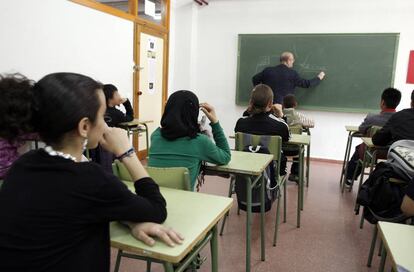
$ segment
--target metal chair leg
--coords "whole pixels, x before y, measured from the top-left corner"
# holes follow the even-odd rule
[[[235,177],[232,175],[230,179],[230,183],[229,187],[228,196],[230,198],[232,196],[234,183],[235,181]],[[229,216],[229,212],[227,212],[225,216],[223,218],[219,235],[222,236],[224,231],[224,227],[226,222],[227,217]],[[238,213],[239,215],[239,210]]]
[[[375,246],[377,237],[378,229],[376,224],[374,227],[374,229],[371,244],[371,245],[368,258],[367,266],[370,267],[371,267],[373,254],[375,249]]]
[[[119,270],[121,258],[122,252],[122,250],[118,250],[117,255],[116,261],[115,265],[114,272],[118,272]]]
[[[281,194],[279,190],[278,196],[277,205],[275,225],[274,235],[273,244],[274,248],[276,246],[277,240],[278,228],[280,219],[280,202]]]

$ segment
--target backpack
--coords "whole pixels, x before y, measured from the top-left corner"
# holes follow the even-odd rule
[[[414,140],[400,140],[393,143],[390,147],[388,152],[387,161],[393,164],[403,172],[409,177],[414,178]]]
[[[271,209],[273,203],[277,196],[279,188],[275,178],[275,165],[273,160],[267,167],[264,172],[264,177],[266,186],[265,191],[265,213]],[[252,137],[248,134],[244,134],[243,137],[243,152],[249,152],[266,154],[270,154],[269,150],[267,147],[270,140],[270,136],[262,136],[260,144],[254,147],[251,143]],[[245,178],[241,175],[236,175],[235,186],[235,190],[237,197],[238,207],[242,210],[247,211],[246,190],[246,183]],[[257,182],[252,190],[252,212],[256,213],[260,213],[260,203],[261,183]]]
[[[357,203],[364,206],[364,212],[363,214],[364,218],[372,224],[376,224],[378,221],[377,216],[384,218],[392,218],[402,215],[400,208],[405,192],[405,188],[410,180],[408,176],[392,163],[386,162],[380,162],[376,167],[367,180],[363,184],[360,189],[357,196]],[[390,178],[398,179],[404,182],[390,182]],[[376,217],[371,213],[375,213]]]

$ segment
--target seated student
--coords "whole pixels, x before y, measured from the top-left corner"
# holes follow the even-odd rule
[[[157,185],[148,175],[135,154],[124,130],[116,128],[108,128],[104,120],[105,100],[100,84],[88,77],[72,73],[56,73],[45,76],[30,90],[21,90],[27,92],[26,98],[18,97],[14,101],[6,100],[16,105],[16,111],[8,113],[10,118],[15,118],[17,122],[3,122],[6,118],[0,119],[0,136],[12,141],[21,131],[33,126],[47,146],[24,154],[14,163],[8,172],[0,191],[0,271],[109,271],[110,253],[109,222],[116,220],[127,221],[133,235],[148,245],[152,245],[156,242],[149,236],[157,236],[171,246],[182,241],[181,237],[159,224],[165,220],[167,215],[166,203]],[[81,162],[83,148],[96,146],[98,142],[118,156],[125,165],[133,178],[136,194],[132,193],[118,178],[103,171],[99,165],[91,162]],[[14,93],[13,89],[1,88],[0,101]],[[25,107],[31,108],[31,113],[22,115],[25,111]],[[2,77],[0,83],[1,87],[6,81]],[[13,76],[7,80],[14,80]]]
[[[3,179],[14,161],[28,149],[25,146],[27,140],[34,140],[38,136],[34,133],[30,133],[32,128],[26,126],[25,120],[19,120],[9,113],[14,112],[22,117],[30,115],[31,111],[31,107],[30,100],[30,91],[34,83],[21,75],[17,74],[12,78],[4,77],[0,76],[0,80],[2,83],[0,86],[0,93],[4,99],[0,99],[0,123],[8,123],[12,128],[17,137],[9,141],[9,136],[7,130],[1,132],[0,139],[0,180]],[[16,107],[20,107],[21,111],[16,112]],[[14,103],[20,103],[21,101],[25,105],[17,105]]]
[[[390,144],[396,141],[406,139],[410,140],[414,140],[414,89],[411,94],[411,108],[402,110],[394,114],[387,122],[382,129],[377,132],[373,135],[372,140],[373,144],[379,146],[385,146]]]
[[[276,135],[281,136],[283,142],[287,142],[290,137],[288,126],[284,120],[276,116],[272,113],[273,97],[273,93],[270,87],[264,84],[259,84],[252,90],[248,111],[251,116],[240,118],[237,122],[234,131],[237,132],[260,135]],[[280,172],[281,176],[286,174],[286,159],[282,153],[282,158]]]
[[[401,98],[401,93],[399,90],[392,88],[388,88],[383,91],[381,96],[381,100],[380,105],[381,112],[378,114],[368,114],[360,125],[359,128],[359,132],[365,135],[372,126],[378,126],[382,127],[391,117],[396,111],[396,109],[400,102]],[[355,178],[359,176],[362,170],[362,167],[358,165],[358,160],[363,158],[365,150],[365,146],[361,144],[356,147],[355,151],[347,165],[347,168],[345,184],[348,186],[352,185],[353,180],[352,180],[355,170],[357,171]]]
[[[407,216],[414,216],[414,180],[412,180],[409,184],[406,189],[406,194],[403,199],[403,201],[401,207],[401,211]]]
[[[286,95],[283,99],[283,113],[286,118],[286,121],[289,126],[293,126],[297,125],[304,126],[313,124],[315,122],[311,119],[306,117],[306,116],[295,110],[298,104],[296,99],[294,95]]]
[[[131,121],[134,119],[134,115],[133,110],[131,104],[129,100],[121,97],[117,89],[114,85],[110,84],[103,85],[103,90],[105,97],[107,109],[106,108],[105,120],[109,127],[117,127],[119,123]],[[89,150],[90,159],[95,162],[101,165],[104,170],[108,172],[112,173],[113,154],[105,150],[99,145],[94,149]],[[122,104],[127,112],[125,114],[120,110],[115,107]]]
[[[229,145],[221,127],[213,107],[206,103],[199,104],[197,96],[190,91],[181,90],[173,93],[168,100],[161,121],[161,127],[156,129],[151,136],[151,146],[149,152],[149,156],[148,165],[155,167],[184,167],[188,168],[190,173],[191,187],[194,190],[196,180],[201,168],[201,162],[204,161],[216,164],[227,164],[230,160],[231,155]],[[213,136],[215,143],[209,139],[209,137],[200,133],[200,128],[198,122],[199,109],[209,118]]]
[[[117,88],[111,84],[104,84],[103,89],[105,96],[107,108],[105,118],[105,120],[110,127],[115,127],[119,125],[119,123],[133,121],[134,117],[133,109],[130,102],[127,98],[122,98],[119,93]],[[122,104],[125,108],[126,112],[125,114],[120,110],[115,107]]]
[[[283,99],[283,113],[287,123],[290,126],[311,126],[314,122],[312,119],[308,118],[299,112],[295,110],[298,104],[296,99],[294,95],[286,95]],[[298,182],[299,178],[299,167],[298,158],[294,158],[291,168],[291,172],[288,178],[289,180]],[[285,149],[284,151],[286,155],[296,156],[299,152],[297,148],[291,150]]]

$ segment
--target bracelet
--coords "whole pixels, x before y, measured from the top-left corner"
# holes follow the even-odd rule
[[[126,157],[128,157],[135,153],[135,151],[134,147],[131,147],[131,148],[119,156],[115,158],[120,161],[121,161]]]

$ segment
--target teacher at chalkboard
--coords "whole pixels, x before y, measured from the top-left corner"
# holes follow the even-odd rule
[[[294,61],[295,61],[294,56],[291,52],[283,52],[280,57],[280,65],[265,68],[264,70],[252,77],[253,85],[255,86],[262,83],[270,86],[274,94],[273,99],[273,104],[282,104],[284,96],[290,94],[294,94],[295,87],[309,88],[318,85],[325,75],[325,74],[322,70],[316,77],[309,80],[301,78],[297,72],[293,69],[292,69]]]

